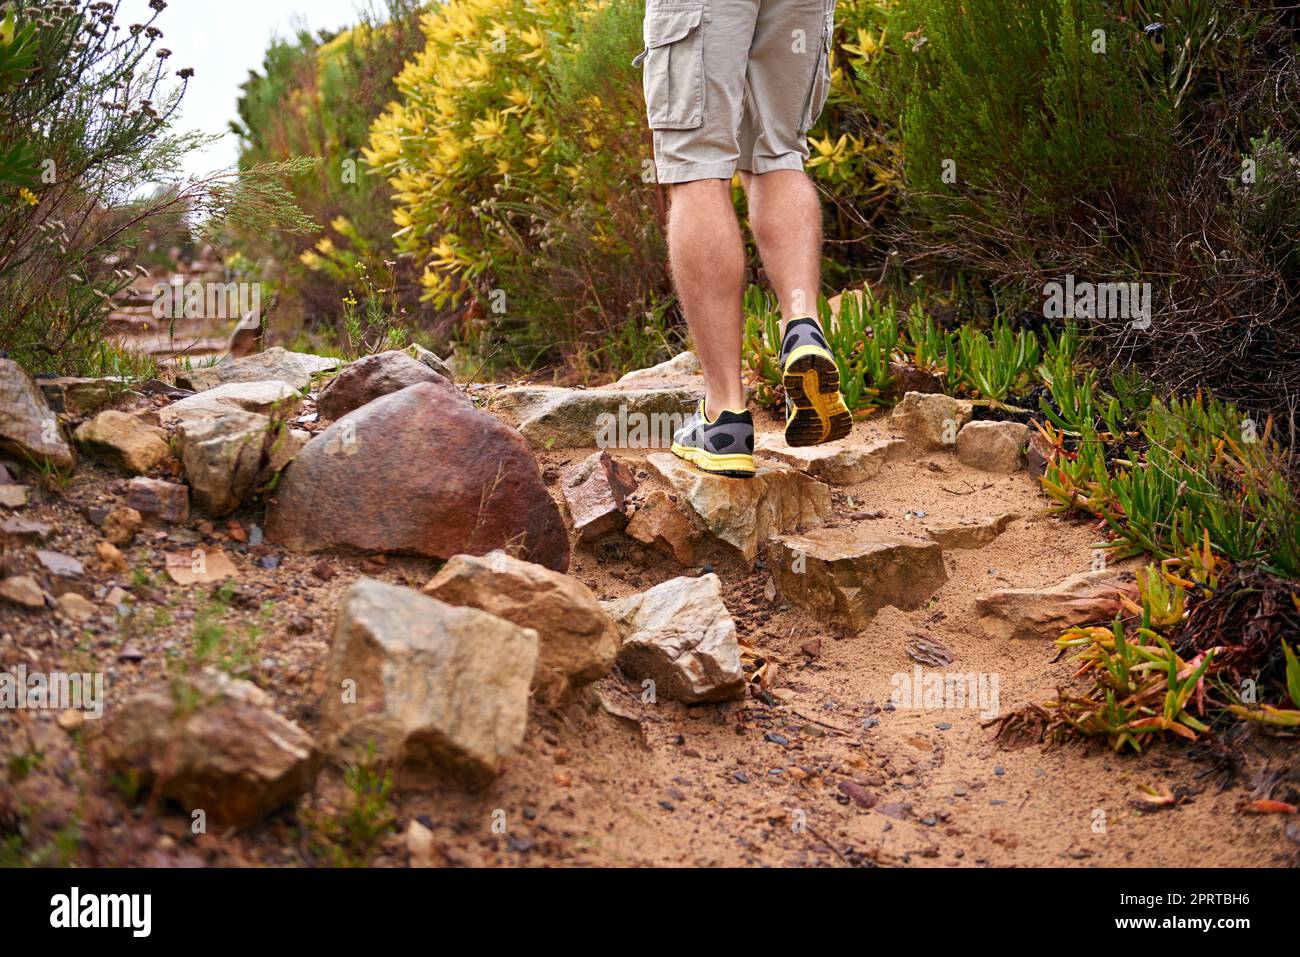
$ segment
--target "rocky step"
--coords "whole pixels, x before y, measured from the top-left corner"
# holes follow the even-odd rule
[[[766,556],[776,593],[792,604],[854,631],[863,629],[881,608],[891,605],[907,611],[921,607],[947,579],[942,548],[938,542],[902,539],[864,540],[859,530],[844,527],[813,530],[804,534],[777,536],[767,543]]]
[[[908,443],[901,439],[887,437],[865,438],[856,434],[839,441],[808,447],[792,447],[786,444],[781,433],[767,433],[759,436],[754,454],[761,459],[771,459],[790,466],[832,485],[852,485],[867,481],[879,474],[885,464],[907,455]]]
[[[748,479],[732,478],[705,473],[669,453],[653,453],[645,459],[648,469],[669,485],[678,498],[678,502],[690,512],[703,534],[736,554],[747,563],[755,559],[764,543],[774,535],[821,526],[832,516],[832,506],[829,486],[789,466],[774,464],[759,464],[754,476]]]

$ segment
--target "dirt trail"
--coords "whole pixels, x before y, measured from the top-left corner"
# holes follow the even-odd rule
[[[433,828],[439,858],[452,865],[1294,865],[1300,846],[1285,837],[1286,819],[1238,813],[1241,786],[1221,792],[1179,746],[1160,745],[1138,758],[1082,748],[1000,750],[978,709],[893,709],[894,676],[914,672],[906,647],[919,634],[939,640],[955,654],[946,670],[997,676],[1000,713],[1049,697],[1074,669],[1049,642],[991,640],[975,621],[975,596],[1000,587],[1048,586],[1091,566],[1096,528],[1045,514],[1049,503],[1026,473],[999,477],[964,467],[948,452],[890,461],[874,480],[834,491],[835,535],[922,537],[921,526],[1018,513],[1002,535],[983,548],[944,550],[948,580],[925,607],[907,613],[887,606],[858,634],[849,634],[765,596],[768,572],[719,555],[710,558],[743,644],[779,667],[769,698],[722,705],[645,704],[635,687],[614,673],[562,711],[534,706],[525,743],[496,782],[478,795],[449,790],[396,794],[397,832],[385,842],[374,864],[403,866],[408,860],[401,832],[412,818]],[[189,645],[197,598],[160,575],[164,551],[223,544],[238,569],[237,589],[224,625],[235,635],[259,627],[248,676],[272,693],[282,714],[316,732],[325,658],[339,595],[361,573],[418,588],[433,572],[428,560],[300,556],[237,541],[241,534],[194,519],[188,527],[141,536],[126,557],[152,576],[132,631],[101,623],[79,628],[45,613],[0,622],[0,654],[36,666],[102,668],[121,693],[164,677],[167,660]],[[292,864],[304,861],[292,815],[281,814],[247,834],[190,835],[186,818],[174,813],[142,825],[102,774],[82,772],[72,740],[47,712],[37,712],[0,743],[7,759],[32,744],[46,757],[18,789],[52,831],[74,821],[87,837],[87,863]],[[624,596],[680,574],[696,574],[619,535],[575,550],[571,572],[604,600]],[[59,530],[47,546],[89,559],[97,535],[84,510],[120,498],[123,482],[97,466],[85,466],[59,495],[48,493],[24,517],[53,522]],[[1188,789],[1193,797],[1177,809],[1143,814],[1131,805],[1142,783]],[[585,459],[589,449],[540,454],[558,497],[558,476]],[[322,775],[315,800],[326,811],[344,799],[337,771]],[[861,423],[854,430],[862,439],[888,434],[881,423]],[[131,572],[99,577],[102,587],[130,584]],[[240,518],[245,532],[261,515],[251,509]],[[619,452],[636,469],[646,453]]]

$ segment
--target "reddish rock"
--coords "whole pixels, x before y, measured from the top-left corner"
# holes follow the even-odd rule
[[[566,483],[563,491],[575,531],[583,541],[592,541],[607,533],[621,529],[627,521],[624,511],[626,497],[636,490],[638,484],[634,474],[627,466],[614,460],[606,450],[593,456],[570,482]]]
[[[321,392],[318,402],[318,410],[324,419],[335,420],[380,397],[420,383],[433,383],[448,401],[468,402],[467,398],[447,379],[405,352],[394,350],[364,357],[347,365]]]
[[[183,523],[189,519],[189,490],[185,485],[137,476],[128,484],[127,505],[139,512],[143,517],[155,519],[171,523]]]
[[[267,540],[295,550],[308,552],[337,547],[373,552],[411,553],[446,559],[460,553],[481,555],[499,547],[520,558],[563,572],[568,566],[570,542],[558,507],[545,489],[537,464],[522,437],[503,423],[467,403],[449,401],[440,387],[424,382],[376,399],[335,422],[306,445],[283,475],[267,516]]]
[[[1107,623],[1122,611],[1121,596],[1135,598],[1137,594],[1136,580],[1132,572],[1120,569],[1107,569],[1100,571],[1075,574],[1053,587],[1040,589],[1028,588],[1004,589],[976,599],[975,607],[979,622],[989,636],[997,638],[1054,640],[1072,626]]]
[[[1040,477],[1044,475],[1047,465],[1055,451],[1054,446],[1036,429],[1029,429],[1026,452],[1027,466],[1028,470],[1033,477]]]
[[[925,394],[945,393],[945,380],[938,375],[905,362],[890,362],[890,384],[887,397],[900,398],[909,392]]]
[[[655,490],[649,494],[628,522],[626,534],[633,539],[646,545],[686,566],[693,565],[696,557],[696,548],[702,537],[690,516],[664,490]]]

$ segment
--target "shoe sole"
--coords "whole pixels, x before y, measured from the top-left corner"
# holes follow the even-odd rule
[[[795,349],[786,363],[783,379],[786,394],[794,405],[793,414],[789,416],[785,430],[785,443],[791,447],[813,446],[845,438],[851,431],[852,419],[839,390],[840,382],[838,369],[831,355],[816,346],[805,345]]]
[[[702,449],[684,446],[674,442],[671,447],[672,453],[703,471],[728,477],[739,478],[751,478],[756,472],[752,455],[742,454],[723,455],[710,453]]]

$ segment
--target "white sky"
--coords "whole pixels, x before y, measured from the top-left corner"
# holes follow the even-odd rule
[[[190,66],[197,72],[190,82],[175,128],[225,134],[221,141],[188,157],[183,166],[187,173],[202,174],[235,164],[237,157],[237,137],[227,131],[229,121],[235,119],[239,88],[253,69],[260,71],[263,55],[272,37],[290,38],[300,25],[314,31],[342,28],[356,22],[356,11],[364,6],[363,0],[170,0],[156,24],[165,34],[158,44],[174,52],[168,62],[171,72]],[[123,0],[118,22],[124,26],[134,22],[145,22],[151,13],[147,0]]]

